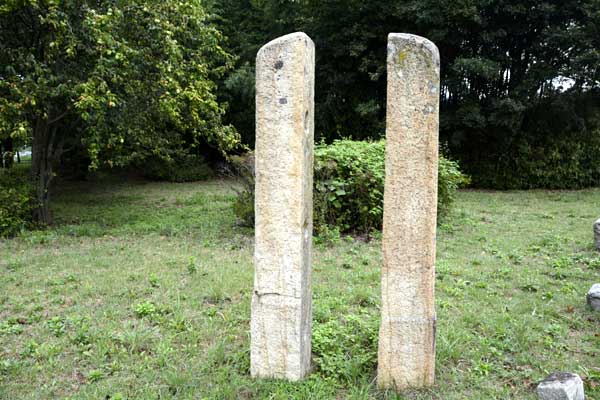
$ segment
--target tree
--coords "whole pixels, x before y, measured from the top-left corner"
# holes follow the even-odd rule
[[[32,139],[32,172],[38,204],[35,211],[35,220],[50,224],[50,186],[63,151],[71,146],[84,146],[91,160],[90,168],[122,166],[141,161],[151,156],[169,159],[190,147],[212,146],[225,153],[238,146],[239,138],[234,128],[223,124],[222,119],[225,109],[216,99],[216,82],[231,65],[231,58],[221,47],[221,33],[210,24],[200,1],[152,0],[112,0],[99,2],[91,0],[7,0],[0,8],[0,101],[0,135],[9,136],[8,130],[16,126]]]
[[[599,87],[598,63],[600,59],[594,43],[598,37],[586,34],[595,25],[590,8],[598,9],[598,0],[487,0],[460,2],[426,0],[414,3],[408,12],[414,16],[413,29],[431,38],[440,48],[442,63],[441,111],[442,115],[441,133],[456,153],[460,155],[469,171],[475,175],[476,183],[501,187],[507,187],[502,180],[514,172],[519,146],[541,143],[542,138],[576,133],[555,125],[541,134],[534,126],[553,119],[552,113],[540,114],[537,109],[559,96],[569,101],[572,92],[589,92]],[[587,123],[579,126],[578,132],[594,130],[593,121],[587,119]],[[584,115],[575,113],[567,116],[572,120],[565,125],[572,125],[573,120],[585,119]],[[557,87],[560,79],[570,81],[571,89]],[[504,175],[497,179],[496,174]]]
[[[252,70],[256,50],[263,44],[281,34],[302,30],[314,39],[317,51],[315,135],[329,141],[342,137],[359,139],[380,137],[384,132],[386,83],[385,71],[387,36],[389,32],[409,32],[426,37],[435,42],[441,53],[440,134],[454,155],[460,159],[477,184],[497,187],[524,186],[520,184],[506,185],[502,174],[516,172],[517,152],[525,160],[530,156],[518,151],[522,147],[553,146],[551,141],[591,136],[597,125],[593,113],[576,107],[579,103],[599,103],[600,81],[599,29],[600,25],[600,0],[369,0],[227,0],[216,2],[222,17],[219,24],[228,38],[229,50],[240,58],[231,77],[236,100],[229,100],[237,118],[230,120],[238,126],[251,126],[252,105],[239,99],[249,91],[242,89],[252,84],[245,70]],[[552,124],[554,113],[548,111],[549,104],[557,112],[566,111],[561,125]],[[538,126],[547,126],[548,130],[541,132]],[[560,80],[570,83],[559,88]]]
[[[215,13],[215,22],[225,37],[224,45],[228,52],[235,55],[235,68],[224,77],[219,94],[220,98],[228,104],[227,121],[235,126],[240,133],[243,141],[247,145],[254,146],[255,112],[255,58],[259,49],[270,40],[295,30],[291,27],[298,26],[297,20],[301,17],[300,9],[302,3],[292,0],[210,0],[208,7]]]

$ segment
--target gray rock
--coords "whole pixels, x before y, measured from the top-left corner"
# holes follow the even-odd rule
[[[600,311],[600,284],[594,284],[590,289],[587,295],[587,302],[594,311]]]
[[[599,251],[600,251],[600,219],[598,219],[594,224],[593,228],[594,230],[594,237],[595,249]]]
[[[569,373],[559,372],[557,373],[553,373],[538,385],[537,390],[538,398],[542,400],[583,400],[585,399],[583,382],[577,374]]]

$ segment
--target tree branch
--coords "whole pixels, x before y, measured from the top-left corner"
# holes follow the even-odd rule
[[[63,118],[69,113],[70,109],[68,109],[56,117],[51,120],[49,120],[47,124],[50,125],[51,125],[57,122]]]

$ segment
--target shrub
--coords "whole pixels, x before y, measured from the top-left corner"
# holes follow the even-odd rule
[[[241,225],[247,227],[253,227],[255,219],[254,218],[254,193],[247,190],[239,192],[237,197],[234,202],[233,207],[234,214],[238,217]]]
[[[239,221],[242,226],[253,227],[255,219],[254,204],[254,158],[252,154],[248,154],[244,156],[231,157],[232,170],[230,170],[231,174],[237,177],[240,181],[242,186],[242,190],[237,190],[237,197],[233,204],[233,210]]]
[[[565,134],[533,140],[528,137],[523,137],[515,143],[513,150],[498,158],[495,164],[490,162],[471,166],[474,178],[474,184],[479,187],[501,189],[531,189],[535,188],[556,189],[578,189],[600,185],[600,163],[598,163],[598,154],[600,154],[600,127],[593,131],[584,133]]]
[[[455,144],[454,154],[461,156],[461,164],[472,177],[474,187],[500,189],[505,190],[541,188],[546,189],[577,189],[600,186],[600,164],[597,159],[600,152],[600,91],[594,89],[581,91],[574,88],[563,92],[559,91],[535,101],[528,108],[518,132],[500,130],[500,134],[487,132],[480,136],[480,140],[473,140],[469,142],[450,140]],[[494,136],[499,140],[489,140]]]
[[[28,170],[15,167],[10,169],[0,169],[0,237],[12,236],[27,228],[32,222],[32,212],[34,204],[33,187],[29,177]]]
[[[455,199],[455,195],[458,189],[467,185],[470,184],[470,177],[462,173],[460,170],[458,162],[450,160],[441,155],[439,159],[438,176],[438,217],[442,220],[449,214],[452,205]]]
[[[334,319],[323,322],[316,321],[313,329],[312,340],[315,367],[323,377],[351,383],[356,381],[362,376],[374,373],[376,366],[379,317],[375,314],[364,311],[359,314],[352,314],[345,316],[342,320]]]
[[[145,176],[150,179],[162,181],[177,182],[189,182],[206,180],[214,176],[213,171],[207,162],[201,156],[193,155],[185,155],[169,160],[155,158],[148,160],[144,166],[143,171]]]
[[[314,198],[314,214],[315,226],[317,231],[323,226],[337,226],[343,233],[352,230],[367,232],[374,228],[380,228],[383,214],[383,193],[385,174],[384,162],[385,148],[385,141],[371,142],[344,140],[339,140],[330,145],[319,144],[315,150],[315,161],[314,176],[315,186],[313,194]]]
[[[385,174],[385,141],[369,142],[363,141],[339,140],[330,145],[320,144],[315,148],[314,187],[313,198],[315,232],[326,232],[329,227],[335,227],[341,232],[367,233],[374,229],[380,229],[382,224],[383,210],[383,198]],[[438,185],[438,213],[441,219],[449,213],[458,188],[469,183],[468,177],[461,173],[457,162],[449,160],[442,156],[439,162]],[[254,217],[254,205],[253,180],[247,178],[250,173],[246,172],[245,185],[246,189],[238,194],[234,207],[234,211],[238,217],[248,225],[253,225]]]

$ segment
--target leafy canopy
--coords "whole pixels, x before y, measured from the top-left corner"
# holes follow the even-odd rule
[[[223,124],[224,105],[217,101],[215,83],[231,65],[231,56],[221,48],[221,34],[209,23],[207,14],[200,1],[150,0],[105,1],[73,0],[9,0],[0,5],[0,134],[25,139],[44,127],[56,128],[55,134],[42,143],[33,141],[34,147],[49,146],[42,151],[51,152],[59,141],[74,145],[85,145],[94,168],[102,164],[119,166],[142,161],[150,155],[168,159],[175,154],[208,144],[226,153],[238,145],[238,136],[234,128]]]
[[[251,70],[257,47],[282,34],[301,29],[314,39],[317,50],[315,135],[329,142],[346,137],[356,139],[381,138],[385,130],[386,68],[386,43],[389,32],[408,32],[424,36],[436,43],[441,55],[440,136],[478,185],[508,188],[539,186],[552,179],[552,187],[572,187],[569,181],[558,177],[541,180],[531,173],[528,163],[532,157],[537,158],[536,169],[553,169],[555,164],[545,163],[545,156],[551,149],[581,142],[594,135],[599,126],[597,106],[600,102],[600,0],[342,0],[222,0],[213,3],[220,16],[219,27],[229,39],[226,46],[239,57],[235,70],[229,78],[225,98],[234,97],[228,117],[242,132],[243,139],[251,145],[252,101],[249,96],[242,97],[253,85]],[[598,174],[587,172],[588,156],[583,154],[576,162],[583,165],[575,171],[585,176],[580,181],[599,185]],[[535,150],[540,147],[547,150],[536,157]],[[581,154],[573,147],[568,153]],[[524,146],[535,151],[522,151]]]

